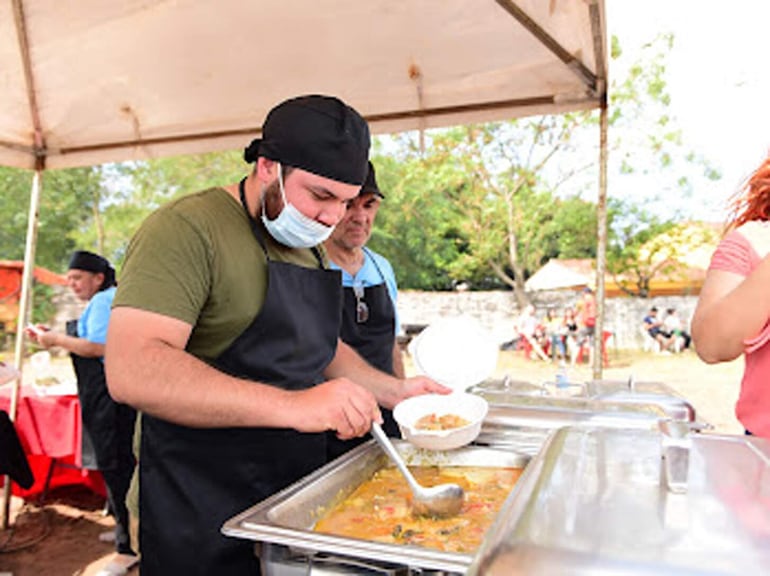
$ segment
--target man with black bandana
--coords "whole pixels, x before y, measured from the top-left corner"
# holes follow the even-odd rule
[[[328,270],[322,244],[344,213],[347,202],[357,195],[366,174],[369,145],[369,128],[357,112],[334,97],[311,95],[287,100],[269,111],[260,138],[251,143],[243,156],[256,167],[239,183],[194,194],[165,205],[146,220],[130,243],[114,305],[106,353],[108,381],[113,395],[143,412],[139,469],[141,574],[145,576],[176,574],[256,574],[260,570],[250,542],[221,536],[222,522],[326,463],[326,430],[333,430],[342,440],[366,434],[373,421],[381,421],[378,402],[390,408],[404,398],[428,392],[450,392],[424,376],[401,380],[373,369],[348,346],[338,341],[342,298],[339,272]]]
[[[366,247],[372,232],[372,227],[381,202],[384,196],[378,185],[374,165],[369,161],[367,177],[357,197],[349,202],[345,215],[324,245],[329,256],[331,268],[341,270],[344,299],[340,337],[374,367],[400,378],[404,378],[404,370],[402,353],[396,339],[399,328],[396,306],[397,286],[395,275],[389,260]],[[335,458],[366,440],[362,437],[343,441],[328,433],[327,451],[329,459]],[[383,429],[389,436],[400,437],[398,427],[390,410],[382,407]]]
[[[115,402],[108,394],[103,359],[112,303],[116,292],[115,271],[108,261],[100,255],[85,251],[76,251],[71,258],[67,275],[68,285],[78,299],[88,303],[79,320],[68,322],[66,334],[39,327],[27,330],[28,336],[45,348],[60,347],[70,352],[77,379],[84,433],[93,452],[98,470],[102,473],[107,490],[109,506],[115,518],[115,546],[118,554],[105,566],[104,574],[121,574],[137,562],[130,544],[128,525],[128,513],[125,500],[135,463],[131,448],[136,412],[129,406]]]

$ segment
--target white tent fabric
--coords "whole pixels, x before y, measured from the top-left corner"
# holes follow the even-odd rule
[[[282,99],[307,92],[339,95],[367,118],[374,132],[392,132],[598,107],[607,89],[604,0],[324,0],[81,0],[63,3],[56,0],[12,0],[0,6],[0,165],[30,168],[58,168],[243,147],[257,132],[268,110]]]
[[[571,268],[564,265],[556,260],[551,259],[542,267],[535,272],[525,283],[525,287],[527,291],[535,291],[554,290],[593,286],[594,282],[594,278],[580,273]]]

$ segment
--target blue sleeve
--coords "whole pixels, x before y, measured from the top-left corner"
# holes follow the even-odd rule
[[[384,277],[388,292],[394,307],[395,319],[395,334],[397,335],[401,332],[401,328],[397,305],[398,289],[395,274],[389,261],[383,257],[375,253],[375,257]]]
[[[110,289],[98,293],[92,297],[79,321],[78,326],[79,336],[92,342],[100,344],[105,344],[106,340],[112,302],[114,295],[114,289]]]

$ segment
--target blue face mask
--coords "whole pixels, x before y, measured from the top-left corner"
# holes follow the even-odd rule
[[[304,215],[300,211],[287,201],[282,175],[282,167],[278,163],[278,180],[284,206],[278,217],[271,221],[267,217],[265,207],[265,193],[262,194],[262,211],[261,218],[264,225],[273,238],[278,242],[292,248],[309,248],[322,243],[329,237],[334,230],[334,226],[327,226]]]

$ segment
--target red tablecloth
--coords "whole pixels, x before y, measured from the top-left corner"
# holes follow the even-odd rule
[[[78,397],[74,395],[58,396],[39,396],[32,387],[23,386],[20,390],[15,426],[28,459],[34,475],[35,483],[29,490],[23,490],[14,483],[13,493],[26,498],[36,496],[43,492],[48,472],[56,461],[48,487],[50,489],[60,485],[81,484],[101,494],[105,493],[103,480],[99,472],[81,469],[82,424]],[[12,385],[0,386],[0,410],[10,411]]]

